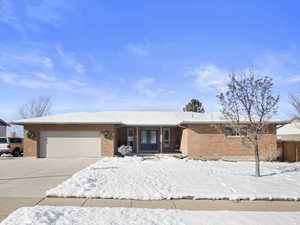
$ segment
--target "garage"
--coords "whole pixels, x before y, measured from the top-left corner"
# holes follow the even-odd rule
[[[281,146],[283,154],[283,158],[282,156],[283,161],[290,162],[295,162],[300,161],[300,140],[283,140],[285,141],[280,141],[279,140],[278,145]]]
[[[97,157],[101,156],[101,139],[99,131],[40,131],[40,146],[39,157],[46,158],[44,157],[51,158],[56,158],[79,157]]]

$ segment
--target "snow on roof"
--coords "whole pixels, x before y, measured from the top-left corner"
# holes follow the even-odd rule
[[[282,127],[278,129],[277,130],[277,135],[295,135],[299,134],[300,136],[300,122],[298,121],[294,121],[290,123],[285,125]]]
[[[11,126],[9,124],[4,121],[5,120],[0,119],[0,125],[7,126]]]
[[[135,111],[129,112],[122,111],[118,112],[83,112],[57,115],[53,115],[42,117],[25,119],[13,121],[12,123],[21,125],[26,124],[113,124],[136,125],[177,125],[191,123],[228,123],[228,120],[225,119],[222,113],[218,112],[203,113],[187,112],[149,112]],[[274,123],[283,123],[283,121],[277,120],[270,120],[267,122]]]

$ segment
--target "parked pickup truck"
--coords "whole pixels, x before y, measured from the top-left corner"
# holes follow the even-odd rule
[[[3,154],[11,154],[15,157],[22,156],[23,154],[23,139],[18,137],[0,137],[0,156]]]

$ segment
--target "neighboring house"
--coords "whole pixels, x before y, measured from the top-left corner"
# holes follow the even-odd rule
[[[6,129],[7,131],[7,126],[9,126],[9,124],[4,121],[0,119],[0,137],[6,137],[7,133],[7,132]]]
[[[253,155],[252,150],[242,145],[238,133],[231,129],[228,122],[221,113],[168,112],[92,112],[88,113],[77,113],[49,116],[15,121],[12,123],[24,126],[24,156],[51,157],[83,157],[114,156],[117,152],[118,147],[122,145],[131,145],[134,152],[138,154],[155,153],[175,153],[179,151],[184,155],[194,158],[213,159],[218,159],[226,157],[248,157]],[[261,155],[262,159],[271,160],[277,159],[280,154],[277,149],[276,140],[276,125],[284,122],[280,121],[270,120],[265,124],[268,128],[265,137],[260,145],[262,154]],[[223,129],[218,129],[219,125]]]
[[[300,161],[300,122],[296,120],[295,120],[290,123],[283,126],[277,130],[278,146],[279,149],[283,152],[282,159],[284,161],[289,161],[293,162],[296,161]]]
[[[300,122],[295,120],[294,121],[281,127],[278,129],[277,130],[277,135],[278,139],[283,140],[299,140],[300,142]]]

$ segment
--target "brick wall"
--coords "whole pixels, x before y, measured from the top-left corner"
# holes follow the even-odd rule
[[[227,137],[222,133],[222,129],[209,124],[205,125],[185,125],[186,129],[183,130],[182,140],[181,145],[181,151],[185,154],[192,158],[218,159],[230,156],[234,156],[235,157],[239,156],[243,157],[248,156],[253,156],[253,152],[249,144],[249,147],[247,147],[241,142],[241,138],[237,137]],[[275,125],[269,125],[268,130],[264,136],[262,141],[259,143],[261,159],[266,160],[274,160],[278,158],[281,153],[277,150],[276,137],[276,129]]]
[[[189,129],[183,129],[182,132],[180,147],[180,150],[182,154],[187,155],[188,155],[188,137]]]
[[[24,129],[24,133],[23,148],[23,152],[24,156],[33,156],[37,157],[38,156],[38,133],[35,129],[34,133],[37,135],[37,137],[33,138],[29,138],[28,139],[27,134],[29,131],[33,131],[34,130],[29,127],[25,126]]]
[[[171,128],[171,145],[174,149],[176,144],[180,144],[180,149],[182,153],[192,158],[217,159],[223,158],[229,156],[253,156],[252,149],[247,147],[241,143],[241,139],[237,137],[226,137],[221,131],[214,126],[208,124],[206,125],[190,125],[184,125],[184,129],[176,127]],[[104,156],[113,156],[117,151],[118,140],[127,140],[127,132],[125,128],[117,128],[112,125],[34,125],[26,125],[24,128],[24,156],[38,156],[39,142],[39,137],[40,131],[49,131],[62,130],[60,131],[93,130],[102,132],[104,131],[108,131],[112,132],[112,139],[101,138],[102,154]],[[281,155],[280,148],[277,149],[276,138],[276,129],[275,125],[270,125],[268,130],[264,136],[263,140],[259,145],[261,152],[261,158],[265,160],[272,160],[276,159]],[[27,137],[27,133],[29,130],[35,133],[36,138],[31,139]],[[168,151],[168,149],[164,149],[164,153]],[[137,136],[134,128],[135,137]],[[100,149],[99,151],[99,157],[100,155]]]
[[[24,156],[34,156],[38,157],[40,131],[85,131],[83,130],[90,131],[99,131],[101,132],[108,131],[112,133],[112,139],[101,137],[101,148],[102,152],[99,151],[99,155],[106,156],[113,156],[116,151],[116,132],[115,134],[116,128],[112,125],[24,125]],[[29,130],[35,134],[35,138],[28,138],[27,134]]]

